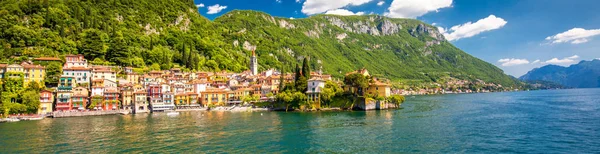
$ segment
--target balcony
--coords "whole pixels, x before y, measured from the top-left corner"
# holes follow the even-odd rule
[[[70,86],[60,86],[57,88],[60,92],[62,90],[66,90],[67,91],[72,90],[72,87]]]
[[[59,99],[69,99],[72,97],[68,96],[62,95],[57,97]]]

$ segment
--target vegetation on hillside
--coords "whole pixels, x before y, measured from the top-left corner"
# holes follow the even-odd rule
[[[260,70],[280,66],[290,71],[306,57],[310,57],[309,66],[313,71],[322,68],[324,73],[331,74],[335,77],[342,78],[344,73],[360,68],[367,68],[376,76],[381,76],[403,83],[412,83],[435,82],[448,77],[474,81],[478,79],[508,86],[515,86],[517,82],[506,75],[497,67],[467,54],[443,39],[435,27],[413,19],[394,19],[375,15],[353,16],[318,15],[302,19],[292,19],[273,17],[267,14],[255,11],[232,11],[214,20],[210,21],[198,13],[192,0],[47,0],[35,1],[5,0],[0,3],[0,61],[11,63],[24,58],[10,58],[13,56],[24,57],[56,56],[61,57],[67,54],[83,54],[95,64],[111,64],[144,68],[144,70],[167,69],[180,66],[190,70],[220,71],[222,70],[240,72],[248,69],[249,55],[254,48],[258,54]]]

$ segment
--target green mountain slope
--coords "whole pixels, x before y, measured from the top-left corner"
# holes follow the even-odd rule
[[[428,82],[435,81],[441,78],[450,76],[455,78],[472,80],[479,79],[486,81],[512,85],[516,82],[504,74],[502,70],[490,64],[465,53],[445,40],[435,27],[414,19],[394,19],[375,15],[363,16],[350,16],[318,15],[303,19],[292,19],[273,17],[267,14],[255,11],[232,11],[216,19],[214,23],[221,27],[226,27],[228,32],[225,36],[225,42],[230,43],[241,50],[245,49],[249,50],[255,45],[260,58],[261,66],[272,66],[280,62],[293,62],[304,56],[310,56],[313,63],[313,68],[319,68],[322,64],[324,72],[340,76],[345,72],[364,67],[376,74],[394,79],[418,80]]]
[[[5,0],[0,2],[0,44],[2,45],[0,59],[11,62],[10,56],[58,56],[81,53],[96,63],[108,63],[154,69],[160,68],[167,69],[178,65],[197,70],[226,70],[239,72],[248,69],[249,56],[252,49],[256,48],[261,69],[274,68],[283,65],[289,70],[305,56],[310,56],[313,68],[323,67],[324,72],[341,78],[346,72],[365,67],[374,74],[398,81],[436,82],[449,77],[470,80],[480,80],[512,86],[517,83],[498,68],[488,63],[467,54],[446,41],[436,28],[417,20],[407,19],[393,19],[376,15],[362,16],[348,16],[318,15],[303,19],[292,19],[273,17],[267,14],[255,11],[232,11],[216,19],[212,22],[198,14],[192,1],[173,0],[169,1],[159,0],[56,0],[34,1]]]

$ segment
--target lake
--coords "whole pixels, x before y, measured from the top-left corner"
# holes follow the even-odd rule
[[[408,96],[401,109],[381,111],[325,112],[253,112],[182,112],[179,116],[171,117],[163,113],[153,114],[121,115],[48,119],[37,121],[27,121],[0,124],[0,153],[147,153],[151,152],[168,153],[180,152],[189,153],[358,153],[518,153],[600,153],[600,89],[570,89],[560,90],[424,96]]]

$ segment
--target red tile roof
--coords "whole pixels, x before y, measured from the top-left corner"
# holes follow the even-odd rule
[[[61,61],[61,59],[54,57],[40,57],[38,58],[34,58],[34,60],[39,61]]]
[[[90,68],[80,67],[71,67],[69,68],[63,68],[63,70],[67,70],[80,71],[87,71],[92,70]]]

